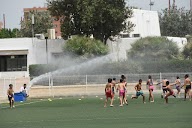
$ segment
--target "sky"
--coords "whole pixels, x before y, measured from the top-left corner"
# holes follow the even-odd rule
[[[20,21],[22,16],[23,18],[23,8],[41,7],[44,7],[46,0],[0,0],[0,21],[3,21],[3,14],[5,14],[6,20],[6,28],[20,28]],[[149,4],[150,0],[125,0],[128,1],[128,6],[133,6],[147,10],[151,9],[150,8]],[[156,11],[160,11],[168,7],[168,0],[152,0],[150,1],[154,1],[154,5],[152,8],[152,10]],[[190,0],[176,0],[176,5],[179,7],[185,7],[185,9],[189,9],[190,7]]]

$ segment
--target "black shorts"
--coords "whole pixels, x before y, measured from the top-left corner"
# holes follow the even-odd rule
[[[8,100],[11,101],[12,101],[13,97],[14,96],[9,97],[8,95]]]
[[[185,91],[186,90],[187,90],[191,89],[191,85],[186,85]]]

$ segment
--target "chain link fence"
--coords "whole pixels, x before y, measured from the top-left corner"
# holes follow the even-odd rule
[[[30,96],[38,97],[45,96],[55,96],[78,95],[91,94],[89,95],[98,94],[104,94],[103,90],[108,78],[116,78],[118,83],[121,76],[121,74],[96,75],[82,75],[62,76],[55,76],[50,73],[48,74],[47,74],[36,82],[32,83],[32,88]],[[143,74],[123,74],[126,76],[128,84],[128,90],[134,92],[134,85],[138,82],[139,78],[143,80],[143,90],[147,91],[146,81],[148,80],[148,75],[151,75],[154,81],[156,91],[161,91],[161,87],[160,85],[156,85],[157,83],[162,81],[163,77],[164,78],[168,79],[171,83],[175,81],[178,75],[181,79],[183,85],[185,74],[189,74],[189,75],[192,80],[192,72],[188,72],[188,73],[163,73]],[[14,85],[14,90],[15,92],[19,92],[21,87],[24,83],[28,84],[29,82],[29,78],[0,78],[0,98],[6,98],[7,96],[7,90],[9,86],[7,85],[12,84]],[[31,80],[33,79],[32,77]]]
[[[81,75],[63,76],[54,76],[50,73],[46,75],[48,76],[39,80],[32,85],[33,86],[41,85],[42,86],[51,86],[49,85],[56,86],[74,85],[91,85],[100,84],[104,84],[106,83],[108,78],[116,78],[118,82],[122,74],[118,74],[100,75]],[[179,76],[181,79],[181,81],[184,81],[184,78],[185,74],[189,74],[189,76],[192,76],[192,72],[188,72],[190,73],[162,73],[144,74],[123,74],[126,76],[128,84],[129,83],[137,83],[139,79],[142,79],[144,82],[148,80],[148,75],[151,75],[155,83],[161,82],[163,78],[165,78],[169,80],[170,82],[174,82],[175,81],[177,76]]]
[[[117,74],[99,75],[82,75],[62,76],[54,76],[50,73],[49,73],[34,83],[32,85],[32,90],[30,94],[31,96],[38,97],[43,97],[50,96],[48,97],[61,96],[67,96],[88,95],[103,95],[104,93],[104,87],[107,82],[108,77],[109,78],[116,78],[118,83],[121,76],[121,74]],[[143,80],[143,86],[142,88],[145,93],[148,93],[148,85],[147,87],[146,82],[148,79],[148,75],[151,75],[154,81],[155,91],[155,93],[161,93],[162,86],[161,84],[157,85],[157,83],[161,82],[163,78],[164,78],[168,79],[171,83],[175,81],[178,75],[181,79],[183,85],[183,83],[185,74],[190,74],[188,75],[192,76],[192,73],[154,73],[152,74],[123,74],[126,76],[128,84],[127,89],[129,94],[134,94],[135,92],[134,87],[140,78],[141,79]]]

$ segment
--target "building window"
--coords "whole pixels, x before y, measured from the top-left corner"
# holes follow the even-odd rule
[[[121,34],[121,36],[120,34],[121,38],[129,38],[131,36],[128,34]]]
[[[133,34],[133,37],[140,37],[140,34]]]
[[[0,71],[3,71],[1,72],[6,71],[4,72],[9,71],[27,71],[27,55],[14,55],[10,56],[0,56]]]

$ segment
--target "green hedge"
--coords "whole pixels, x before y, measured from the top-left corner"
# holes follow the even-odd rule
[[[31,77],[35,76],[39,76],[39,75],[47,73],[53,71],[57,69],[56,67],[52,65],[42,64],[37,64],[33,65],[30,65],[29,68],[29,72]]]

